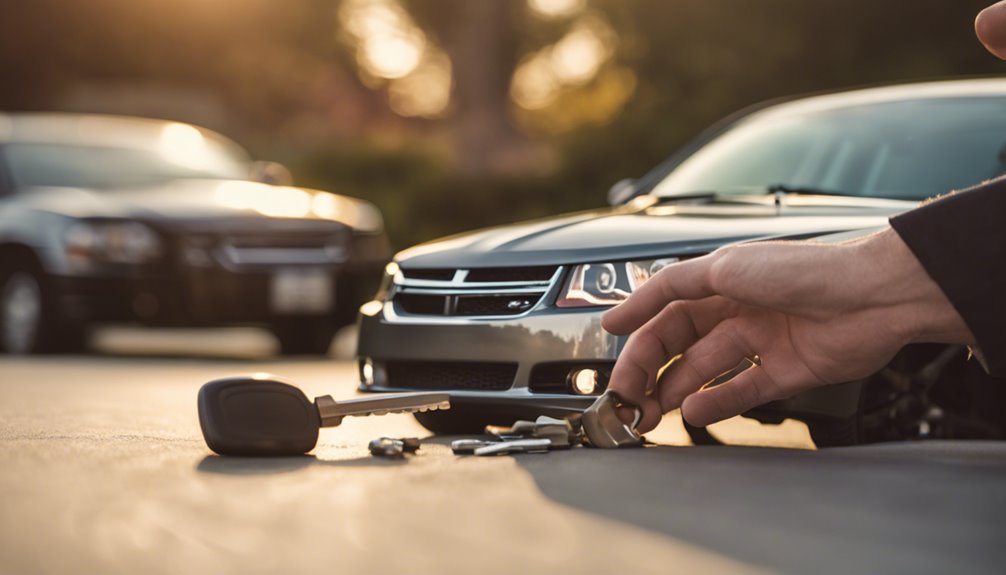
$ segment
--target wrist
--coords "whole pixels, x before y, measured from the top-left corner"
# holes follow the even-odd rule
[[[859,282],[865,288],[862,292],[865,306],[878,310],[883,314],[890,328],[894,330],[908,343],[932,342],[974,345],[974,337],[957,311],[939,286],[928,274],[908,246],[893,229],[888,228],[852,245],[853,256],[860,264]]]

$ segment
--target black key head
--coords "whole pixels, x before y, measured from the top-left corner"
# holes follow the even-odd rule
[[[320,421],[317,408],[300,389],[273,376],[245,376],[219,379],[204,384],[198,392],[198,408],[200,424],[204,438],[209,448],[220,455],[269,456],[300,455],[312,450],[317,443]]]

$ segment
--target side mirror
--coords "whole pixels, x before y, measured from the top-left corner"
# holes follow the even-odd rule
[[[636,192],[636,180],[631,178],[627,178],[618,181],[610,188],[607,194],[607,200],[610,205],[615,206],[623,204],[631,198]]]
[[[252,164],[250,172],[250,178],[254,181],[274,185],[288,186],[293,184],[293,179],[292,174],[288,168],[281,163],[270,161],[257,161]]]

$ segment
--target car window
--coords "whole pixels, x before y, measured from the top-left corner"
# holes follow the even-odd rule
[[[1006,141],[1006,98],[981,97],[890,102],[792,114],[785,114],[785,105],[756,113],[718,136],[683,161],[655,186],[651,193],[661,196],[701,192],[742,193],[775,184],[842,192],[851,195],[921,199],[974,184],[1003,173]]]
[[[10,178],[16,187],[49,186],[64,186],[106,189],[128,186],[149,185],[177,179],[207,178],[212,179],[242,179],[248,177],[248,165],[238,158],[230,156],[221,150],[205,149],[197,157],[174,157],[155,149],[39,143],[7,143],[4,148]]]

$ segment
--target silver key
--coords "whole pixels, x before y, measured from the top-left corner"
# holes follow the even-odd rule
[[[639,434],[636,429],[642,417],[642,411],[640,407],[623,399],[618,393],[610,389],[601,394],[595,402],[582,413],[579,423],[591,446],[602,448],[637,447],[642,446],[645,441]],[[617,408],[622,406],[631,407],[635,412],[634,421],[630,424],[623,423],[617,415]]]
[[[543,438],[552,440],[551,449],[563,449],[580,444],[582,440],[579,429],[575,428],[568,419],[558,419],[546,416],[540,416],[534,421],[519,420],[510,427],[489,426],[485,427],[485,433],[502,441],[521,439]]]
[[[497,442],[475,449],[474,454],[478,456],[499,455],[519,453],[538,453],[547,452],[552,443],[550,439],[544,438],[538,439],[520,439]]]
[[[499,442],[493,441],[489,441],[477,439],[458,439],[451,442],[452,452],[457,455],[470,455],[474,454],[476,449],[490,445],[493,445]]]
[[[330,395],[315,397],[315,404],[318,410],[322,427],[331,427],[340,425],[344,417],[351,416],[383,415],[391,413],[408,413],[423,412],[442,409],[450,409],[450,398],[448,393],[410,393],[406,394],[376,394],[372,397],[355,398],[336,402]]]

